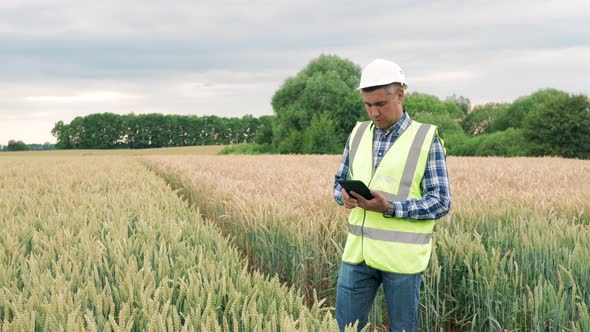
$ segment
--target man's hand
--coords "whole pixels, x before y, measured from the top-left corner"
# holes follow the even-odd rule
[[[370,200],[365,199],[364,197],[357,193],[351,190],[351,196],[345,191],[347,190],[342,189],[342,195],[344,206],[345,208],[352,209],[358,207],[375,212],[382,213],[386,211],[389,205],[389,204],[385,197],[379,193],[373,190],[369,190],[374,197],[374,198]]]
[[[348,194],[345,189],[343,189],[341,190],[343,202],[344,207],[348,209],[352,209],[358,207],[358,201],[353,197]]]

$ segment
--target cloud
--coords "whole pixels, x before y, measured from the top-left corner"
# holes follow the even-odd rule
[[[42,104],[47,103],[99,103],[120,102],[129,99],[135,99],[139,97],[128,94],[110,91],[94,91],[90,92],[86,92],[73,95],[63,96],[28,96],[23,98],[23,101],[31,103],[38,103]]]
[[[252,73],[221,70],[196,74],[174,75],[151,80],[75,80],[48,81],[40,83],[0,84],[0,144],[5,144],[11,139],[23,140],[28,143],[37,142],[55,142],[55,138],[51,135],[51,130],[59,120],[68,123],[76,117],[96,113],[110,112],[118,114],[141,113],[151,113],[197,115],[216,115],[226,117],[241,117],[247,113],[256,116],[272,114],[270,100],[276,88],[281,82],[275,79],[275,74],[262,72]]]
[[[464,70],[458,70],[452,71],[446,70],[444,71],[438,71],[427,73],[423,76],[414,77],[412,81],[416,84],[430,83],[435,84],[446,84],[449,82],[453,82],[470,81],[478,78],[477,77],[476,73],[470,71]]]
[[[579,0],[566,1],[479,1],[338,1],[229,0],[214,2],[179,0],[172,5],[163,1],[145,1],[5,0],[0,3],[0,145],[15,137],[30,142],[54,141],[49,131],[55,122],[98,112],[129,113],[166,113],[231,116],[271,114],[270,100],[273,94],[288,77],[293,76],[321,53],[336,54],[363,66],[375,58],[389,58],[403,65],[412,90],[436,95],[442,98],[454,94],[466,96],[476,103],[491,101],[508,101],[548,86],[576,93],[588,93],[590,34],[590,2]]]

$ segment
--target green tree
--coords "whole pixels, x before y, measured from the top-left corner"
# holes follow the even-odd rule
[[[117,114],[109,113],[99,113],[97,114],[91,114],[83,118],[84,133],[81,137],[82,148],[99,149],[112,149],[122,145],[123,141],[122,133],[125,126],[123,117]]]
[[[529,96],[519,98],[516,100],[508,107],[497,114],[495,119],[489,127],[488,132],[504,131],[508,128],[522,128],[524,119],[527,114],[538,106],[543,104],[551,100],[565,96],[567,96],[567,93],[556,89],[543,89],[536,92]]]
[[[445,102],[452,103],[453,103],[460,109],[463,114],[463,116],[468,114],[471,108],[471,103],[469,99],[463,96],[458,96],[454,93],[453,95],[446,98]]]
[[[185,146],[187,133],[186,134],[187,121],[185,116],[177,115],[167,115],[168,121],[168,131],[167,133],[168,141],[166,146],[170,147],[181,146]]]
[[[335,135],[333,135],[335,130],[333,122],[325,113],[319,116],[315,115],[312,120],[310,126],[304,131],[302,152],[308,154],[336,154],[342,151],[342,146],[338,141]]]
[[[246,115],[241,118],[223,118],[215,116],[207,116],[203,117],[175,115],[149,114],[136,115],[132,113],[127,115],[120,115],[109,113],[101,113],[76,118],[69,124],[65,124],[61,121],[57,122],[52,130],[53,135],[57,138],[57,148],[62,149],[82,148],[95,149],[130,148],[134,149],[197,145],[250,143],[254,141],[260,120],[250,115]],[[272,131],[272,125],[269,124],[268,130]]]
[[[303,151],[303,133],[310,125],[314,117],[320,119],[324,115],[331,120],[334,126],[334,130],[331,135],[335,136],[339,145],[343,146],[349,133],[357,121],[362,120],[365,113],[361,96],[356,90],[360,76],[361,68],[348,60],[342,59],[336,56],[323,55],[312,61],[294,77],[289,78],[275,93],[272,99],[272,105],[277,118],[273,133],[273,143],[281,153],[299,153]]]
[[[445,113],[418,113],[413,116],[413,119],[419,122],[432,124],[438,126],[439,134],[444,140],[450,135],[457,133],[462,133],[463,131],[457,120],[453,119],[449,114]]]
[[[451,99],[443,102],[439,98],[435,96],[417,92],[405,94],[404,103],[404,108],[410,115],[412,117],[419,113],[446,114],[452,118],[458,120],[462,119],[465,115],[464,111],[465,105]],[[463,101],[465,104],[467,101]]]
[[[487,104],[475,106],[472,111],[465,116],[461,123],[461,125],[465,132],[474,135],[478,135],[487,133],[490,126],[495,120],[498,114],[505,111],[510,105],[509,103],[487,103]]]
[[[447,155],[460,156],[475,156],[477,148],[475,145],[475,140],[473,136],[465,134],[464,132],[457,132],[446,135],[444,144],[447,154]]]
[[[28,145],[22,141],[11,140],[10,139],[6,148],[7,151],[28,151],[29,149]]]
[[[287,134],[284,139],[278,142],[278,152],[283,154],[292,153],[301,153],[303,150],[303,140],[304,136],[302,131],[290,130]]]
[[[224,130],[223,118],[213,115],[209,116],[204,116],[204,130],[202,138],[204,139],[204,145],[218,145],[222,144],[220,140],[222,134]]]
[[[126,122],[126,138],[127,144],[129,148],[136,149],[146,148],[149,147],[149,134],[145,128],[143,124],[143,115],[136,115],[132,113],[127,115]]]
[[[58,121],[54,126],[51,132],[54,137],[56,137],[57,141],[55,147],[58,149],[69,149],[73,148],[72,143],[72,134],[70,126],[66,124],[62,121]]]
[[[508,128],[507,130],[484,135],[481,135],[474,138],[476,148],[475,149],[475,156],[498,156],[509,157],[524,156],[528,155],[528,149],[526,141],[523,135],[523,129]]]
[[[587,95],[577,95],[571,96],[567,94],[563,94],[550,100],[531,111],[525,118],[524,135],[528,141],[531,154],[539,156],[547,155],[560,156],[570,158],[575,158],[590,159],[590,102]]]
[[[201,138],[201,134],[204,130],[205,121],[202,117],[194,116],[187,117],[186,132],[187,137],[186,140],[186,145],[204,145],[204,144]]]
[[[260,123],[256,130],[254,143],[261,145],[268,145],[272,144],[273,136],[273,128],[275,120],[275,116],[261,116],[259,119]]]
[[[222,120],[223,124],[223,134],[221,144],[234,144],[243,143],[243,138],[241,137],[242,129],[241,122],[239,118],[226,118]]]
[[[521,129],[510,128],[504,131],[487,134],[482,134],[477,136],[473,136],[460,132],[452,132],[445,141],[448,155],[463,156],[498,156],[509,157],[524,156],[528,155],[528,148],[526,140]]]
[[[169,125],[170,127],[169,120],[165,115],[157,113],[150,113],[142,116],[143,122],[143,128],[146,133],[148,139],[148,143],[150,148],[157,148],[164,147],[168,146],[170,136]]]
[[[246,115],[237,120],[236,143],[247,143],[254,142],[256,135],[258,127],[261,122],[259,118],[256,118],[251,115]]]
[[[67,130],[69,135],[70,144],[70,148],[74,149],[81,148],[79,147],[85,143],[81,139],[84,135],[85,131],[83,124],[83,118],[78,116],[73,119],[68,126]]]

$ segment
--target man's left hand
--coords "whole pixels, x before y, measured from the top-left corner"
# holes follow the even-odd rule
[[[381,194],[373,190],[369,190],[374,197],[372,200],[368,200],[356,192],[352,191],[351,194],[358,202],[358,207],[368,210],[376,212],[381,213],[385,212],[388,208],[389,204],[386,198]]]

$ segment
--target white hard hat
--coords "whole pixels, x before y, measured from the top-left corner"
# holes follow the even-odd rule
[[[407,85],[404,72],[399,65],[393,62],[382,59],[375,59],[363,69],[358,90],[374,86],[386,85],[394,82],[401,83],[405,89]]]

